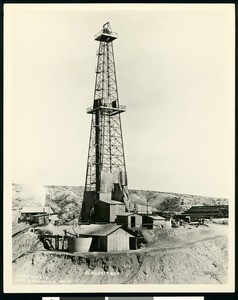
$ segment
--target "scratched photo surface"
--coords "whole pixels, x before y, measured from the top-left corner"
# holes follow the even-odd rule
[[[5,278],[5,287],[8,291],[41,292],[42,288],[46,291],[68,292],[143,291],[232,291],[234,282],[234,87],[235,46],[234,41],[234,5],[174,5],[119,5],[15,4],[4,6],[4,110],[5,146],[4,247]]]

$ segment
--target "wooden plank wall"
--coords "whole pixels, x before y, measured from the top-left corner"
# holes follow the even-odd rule
[[[118,230],[114,232],[107,237],[107,251],[118,251],[129,250],[130,248],[129,242],[129,238],[132,237],[134,237],[122,229],[118,229]]]

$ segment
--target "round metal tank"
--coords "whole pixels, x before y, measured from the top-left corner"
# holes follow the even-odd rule
[[[77,237],[75,238],[68,238],[68,251],[72,253],[75,252],[88,252],[90,248],[92,240],[92,237]]]

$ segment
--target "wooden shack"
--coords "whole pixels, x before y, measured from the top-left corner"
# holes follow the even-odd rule
[[[88,225],[83,225],[80,227],[79,236],[82,237],[92,237],[91,245],[89,251],[96,252],[101,251],[105,252],[110,251],[123,251],[132,249],[136,249],[137,241],[136,237],[134,233],[128,229],[123,227],[122,225],[108,224],[92,224]]]
[[[167,225],[165,218],[160,216],[155,216],[150,215],[146,216],[143,216],[143,227],[145,227],[149,229],[152,229],[167,228],[168,223]]]
[[[42,224],[48,223],[48,219],[51,217],[49,216],[56,215],[50,206],[42,206],[40,207],[23,207],[21,211],[21,215],[20,216],[19,221],[27,221],[31,223],[35,223]]]
[[[142,216],[134,213],[129,212],[125,212],[117,215],[116,223],[119,225],[124,225],[124,226],[133,228],[134,227],[142,227]]]
[[[98,201],[95,205],[94,212],[94,220],[97,222],[114,223],[118,214],[125,212],[126,208],[124,203],[118,201],[106,199]]]
[[[50,220],[53,224],[57,224],[55,223],[59,222],[59,218],[57,214],[53,213],[55,214],[45,215],[47,214],[41,214],[33,215],[31,218],[32,222],[36,224],[42,225],[44,224],[48,224]]]

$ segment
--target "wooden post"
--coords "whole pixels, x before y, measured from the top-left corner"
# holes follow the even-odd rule
[[[55,236],[55,250],[59,250],[59,236],[57,236],[59,235]]]

